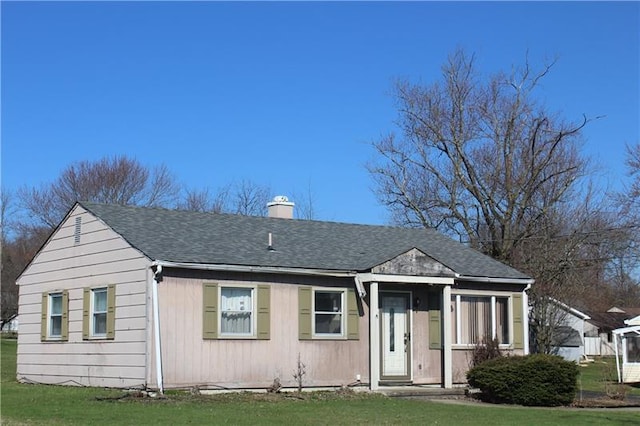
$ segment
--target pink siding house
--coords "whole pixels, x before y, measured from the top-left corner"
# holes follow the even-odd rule
[[[293,203],[278,197],[269,206],[269,218],[88,203],[76,203],[17,281],[20,289],[17,379],[24,382],[127,388],[170,388],[233,389],[268,388],[277,377],[285,387],[296,387],[293,375],[299,357],[306,366],[304,387],[358,385],[375,390],[388,384],[453,386],[464,382],[472,347],[482,338],[495,337],[505,351],[521,354],[528,352],[527,290],[534,280],[432,230],[362,225],[292,219]]]

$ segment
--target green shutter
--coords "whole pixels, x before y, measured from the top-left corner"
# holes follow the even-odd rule
[[[218,304],[218,283],[203,283],[203,339],[218,339],[218,314],[217,310]]]
[[[61,341],[68,341],[68,327],[69,323],[68,312],[68,307],[69,297],[68,290],[64,290],[62,293],[62,309],[61,332]]]
[[[116,300],[116,296],[115,285],[112,284],[107,286],[107,314],[106,318],[107,334],[106,338],[111,340],[115,338],[115,320]]]
[[[518,293],[514,293],[512,298],[513,312],[513,345],[514,349],[524,349],[524,334],[523,311],[523,299],[522,294]]]
[[[359,340],[359,312],[357,299],[355,291],[352,289],[347,290],[347,307],[348,311],[347,324],[347,336],[349,340]]]
[[[429,322],[429,349],[441,349],[442,344],[441,333],[442,335],[441,324],[441,293],[437,292],[429,292],[428,296]]]
[[[82,336],[83,340],[88,340],[90,337],[90,309],[91,303],[90,299],[91,295],[91,291],[90,288],[83,288],[83,317],[82,332]]]
[[[43,341],[47,339],[48,317],[48,299],[49,297],[47,291],[42,293],[41,316],[41,340]]]
[[[270,286],[266,285],[259,285],[257,291],[257,339],[266,340],[270,340]]]
[[[299,333],[299,340],[308,340],[312,339],[312,289],[309,287],[299,287],[298,292],[299,315],[298,319]]]

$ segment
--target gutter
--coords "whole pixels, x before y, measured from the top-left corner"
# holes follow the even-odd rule
[[[525,290],[529,289],[531,285],[535,283],[535,280],[532,278],[504,278],[484,277],[480,277],[468,276],[456,274],[455,279],[461,281],[471,281],[487,283],[504,284],[520,284],[528,286]]]
[[[156,265],[160,268],[165,267],[202,270],[232,272],[242,272],[276,274],[289,274],[311,276],[322,276],[346,278],[353,278],[359,296],[362,300],[366,295],[366,291],[356,271],[328,270],[320,269],[298,268],[263,266],[254,266],[219,264],[203,264],[174,262],[155,260],[152,265]]]

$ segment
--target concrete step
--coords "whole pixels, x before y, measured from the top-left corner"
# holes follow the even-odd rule
[[[447,389],[436,387],[406,386],[402,387],[381,387],[376,391],[390,397],[401,397],[408,398],[412,397],[433,398],[441,398],[462,397],[466,395],[468,388],[462,387]]]

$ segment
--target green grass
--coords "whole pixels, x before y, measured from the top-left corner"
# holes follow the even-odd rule
[[[51,425],[120,424],[280,424],[425,424],[488,425],[570,425],[637,424],[640,412],[636,411],[556,409],[512,407],[468,404],[464,405],[397,399],[365,394],[310,393],[300,400],[291,395],[243,394],[200,396],[172,393],[165,399],[136,398],[110,399],[123,395],[122,391],[93,388],[18,384],[15,380],[16,342],[4,339],[1,343],[1,424],[6,425],[20,425],[43,424]]]
[[[597,357],[590,363],[579,366],[580,373],[579,380],[579,388],[585,391],[606,392],[607,388],[618,387],[628,395],[636,395],[640,396],[640,388],[621,384],[617,384],[616,362],[615,357]]]

